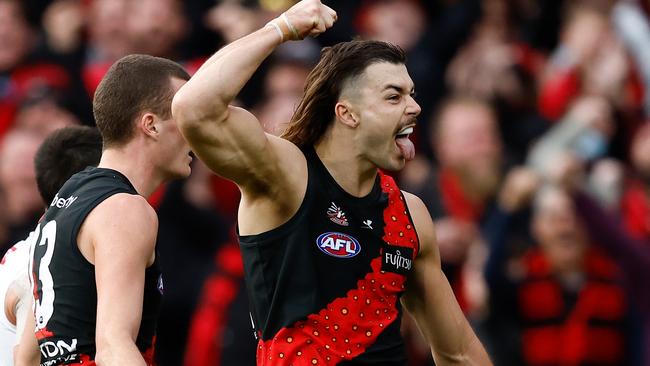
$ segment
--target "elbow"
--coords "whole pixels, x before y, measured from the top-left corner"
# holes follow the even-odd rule
[[[172,101],[171,108],[172,115],[183,135],[187,136],[199,130],[206,121],[215,121],[226,120],[228,113],[228,105],[217,103],[213,100],[207,103],[205,98],[197,97],[183,92],[182,88],[174,97]]]
[[[198,121],[196,113],[196,106],[194,102],[185,94],[183,94],[181,89],[174,97],[172,101],[171,108],[172,115],[177,124],[179,128],[183,132],[189,128]]]

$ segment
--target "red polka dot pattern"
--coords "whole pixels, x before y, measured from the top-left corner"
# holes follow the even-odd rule
[[[283,328],[270,340],[258,342],[257,361],[258,365],[284,366],[289,365],[334,365],[343,360],[350,360],[362,354],[393,321],[400,315],[395,304],[403,292],[406,279],[404,275],[381,270],[382,256],[371,260],[372,271],[357,282],[357,287],[351,290],[342,298],[337,298],[316,314],[309,315],[306,320],[298,322],[292,326]],[[412,227],[401,192],[391,177],[380,173],[382,190],[388,195],[390,203],[383,213],[385,226],[383,239],[387,244],[412,248],[415,257],[419,248],[416,234]]]

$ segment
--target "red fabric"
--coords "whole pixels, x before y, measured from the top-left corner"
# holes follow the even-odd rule
[[[203,289],[202,299],[193,317],[188,333],[188,341],[185,354],[184,366],[209,365],[216,366],[220,365],[222,339],[227,320],[228,310],[240,290],[240,280],[243,276],[243,262],[237,245],[233,242],[222,247],[217,253],[216,258],[217,266],[221,271],[207,279]]]
[[[439,180],[439,184],[442,200],[447,213],[454,218],[471,222],[477,222],[482,214],[484,209],[483,204],[479,202],[472,202],[463,191],[458,177],[451,171],[444,169],[440,171]]]
[[[0,139],[4,136],[13,124],[16,111],[16,105],[8,101],[0,100]]]
[[[533,75],[538,75],[544,66],[545,60],[542,54],[538,51],[533,48],[529,45],[525,43],[517,43],[513,45],[513,49],[517,60],[517,64],[521,66],[528,74]]]
[[[361,354],[375,342],[380,333],[394,321],[399,315],[396,305],[399,296],[404,290],[406,277],[395,273],[381,271],[382,256],[371,260],[371,272],[357,282],[357,288],[350,290],[345,296],[334,300],[318,313],[309,315],[307,319],[282,329],[271,339],[267,341],[260,340],[257,353],[257,365],[283,366],[288,365],[334,365],[343,360],[349,360]],[[419,248],[416,234],[409,219],[402,195],[392,178],[380,173],[382,190],[388,194],[389,203],[383,214],[385,223],[383,240],[390,245],[414,248],[414,260]]]
[[[60,66],[52,64],[41,63],[18,67],[11,75],[11,80],[15,87],[15,92],[20,100],[31,90],[40,86],[45,86],[56,89],[66,89],[70,84],[70,78],[67,72]]]
[[[535,250],[527,254],[524,262],[528,271],[528,278],[519,288],[519,309],[527,324],[545,324],[536,326],[530,325],[525,328],[522,335],[522,349],[527,365],[579,365],[586,362],[596,362],[600,364],[622,364],[624,357],[624,336],[618,327],[624,317],[627,306],[623,290],[616,281],[619,277],[619,271],[608,259],[593,249],[587,252],[585,259],[586,282],[578,294],[577,302],[573,308],[567,310],[562,294],[562,289],[553,276],[542,254]],[[613,325],[590,325],[593,320],[604,322],[610,321]]]
[[[539,92],[538,103],[539,110],[544,117],[552,121],[558,120],[565,112],[569,105],[580,90],[580,81],[576,70],[570,70],[563,73],[559,72],[551,78],[545,81]]]
[[[650,239],[650,198],[642,184],[635,182],[633,182],[626,191],[622,199],[622,212],[625,224],[629,232],[636,238],[642,240]]]
[[[183,66],[188,73],[188,74],[192,75],[197,72],[199,68],[207,61],[208,57],[199,57],[183,62]]]
[[[87,64],[83,66],[82,73],[82,77],[86,90],[91,99],[93,98],[95,91],[99,84],[102,79],[112,64],[112,62],[109,61],[105,62],[100,62]]]
[[[167,185],[165,184],[161,184],[147,199],[147,200],[151,206],[155,209],[158,209],[160,205],[166,191]]]
[[[212,176],[212,188],[216,201],[216,208],[226,217],[236,217],[240,198],[240,192],[237,186],[232,182],[216,175]]]

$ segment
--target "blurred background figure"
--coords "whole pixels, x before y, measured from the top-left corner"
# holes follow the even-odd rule
[[[3,215],[8,231],[0,246],[2,254],[14,243],[25,238],[39,218],[42,213],[42,204],[36,183],[35,173],[33,163],[36,152],[45,136],[24,130],[15,130],[5,136],[0,145],[0,184],[4,198]]]
[[[356,37],[386,40],[404,47],[422,111],[413,139],[418,156],[401,172],[390,173],[408,190],[422,197],[435,220],[443,267],[463,308],[499,365],[576,364],[598,359],[603,364],[650,365],[650,296],[647,284],[650,248],[650,4],[644,0],[570,0],[550,1],[510,0],[330,0],[325,3],[338,11],[339,20],[331,31],[318,38],[286,44],[269,58],[237,97],[238,104],[254,111],[268,133],[280,135],[294,110],[308,73],[321,48]],[[30,162],[36,147],[48,132],[70,124],[94,125],[91,102],[95,88],[114,59],[133,52],[167,57],[182,63],[191,73],[217,49],[261,26],[293,4],[294,0],[0,0],[0,204],[0,247],[22,238],[37,219],[40,208]],[[163,187],[148,199],[158,210],[161,225],[158,245],[165,271],[165,296],[156,357],[161,365],[252,365],[256,342],[250,329],[246,292],[234,234],[239,196],[238,188],[196,165],[192,177]],[[420,332],[405,320],[404,330],[409,340],[411,366],[433,365],[428,349],[422,347]],[[594,305],[589,299],[593,290],[609,301]],[[550,181],[562,189],[544,188]]]

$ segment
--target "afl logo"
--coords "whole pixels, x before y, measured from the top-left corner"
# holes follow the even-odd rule
[[[339,258],[350,258],[359,254],[361,250],[361,247],[358,241],[354,238],[346,234],[335,232],[327,232],[318,236],[316,243],[319,249],[324,253],[331,256]]]

